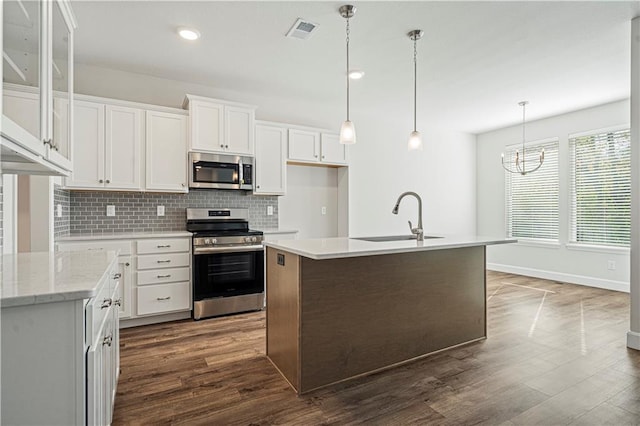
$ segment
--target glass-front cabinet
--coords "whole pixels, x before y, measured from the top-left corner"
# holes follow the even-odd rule
[[[45,0],[35,1],[3,0],[3,67],[2,168],[4,172],[68,175],[71,170],[72,119],[73,87],[73,34],[76,24],[68,0]]]

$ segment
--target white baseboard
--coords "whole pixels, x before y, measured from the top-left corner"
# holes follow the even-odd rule
[[[544,279],[581,285],[629,293],[630,287],[628,282],[617,281],[564,273],[507,265],[491,263],[487,263],[487,269],[489,270],[534,277]]]
[[[630,349],[640,350],[640,333],[633,332],[628,330],[627,335],[627,347],[632,348]]]

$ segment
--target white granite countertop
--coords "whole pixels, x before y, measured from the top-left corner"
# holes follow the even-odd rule
[[[117,261],[117,252],[111,251],[102,252],[86,251],[74,252],[44,252],[24,253],[2,256],[2,281],[0,285],[0,307],[5,308],[10,307],[90,298],[95,296],[99,282],[110,269],[113,263]]]
[[[276,228],[255,228],[255,230],[260,231],[261,231],[265,234],[278,234],[293,233],[297,233],[298,231],[299,230]]]
[[[146,232],[124,233],[85,234],[78,234],[57,238],[55,242],[89,241],[90,240],[130,240],[135,239],[156,238],[191,237],[192,233],[185,231],[169,231],[167,232]]]
[[[435,250],[510,243],[516,243],[517,239],[476,236],[466,236],[462,235],[452,236],[439,235],[440,238],[425,239],[422,243],[415,240],[409,240],[378,242],[366,241],[350,238],[303,239],[299,240],[282,240],[264,243],[267,247],[271,247],[317,260],[402,253],[417,251]]]

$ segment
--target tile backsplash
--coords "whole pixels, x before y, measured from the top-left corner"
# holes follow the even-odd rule
[[[62,204],[63,217],[55,219],[56,238],[67,235],[88,234],[96,235],[108,233],[151,232],[177,231],[186,229],[186,208],[232,208],[243,207],[249,209],[249,223],[251,228],[273,228],[278,226],[278,202],[276,196],[259,196],[239,191],[207,190],[193,190],[186,194],[90,191],[69,191],[56,186],[54,193],[54,204]],[[106,216],[107,205],[115,205],[115,216]],[[165,206],[165,216],[157,216],[157,206]],[[273,215],[267,215],[267,206],[273,206]]]

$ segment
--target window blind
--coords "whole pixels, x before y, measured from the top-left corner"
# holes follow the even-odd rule
[[[553,241],[558,241],[559,233],[559,190],[558,167],[558,140],[526,144],[526,169],[534,169],[539,162],[540,149],[545,148],[545,159],[543,165],[535,172],[524,175],[516,174],[505,171],[505,184],[507,231],[508,237],[526,238]],[[510,165],[514,164],[516,151],[520,151],[522,157],[522,145],[508,147],[505,153],[505,163]]]
[[[630,129],[621,130],[570,138],[571,184],[571,242],[597,245],[628,246],[630,241],[631,189],[631,172]]]

